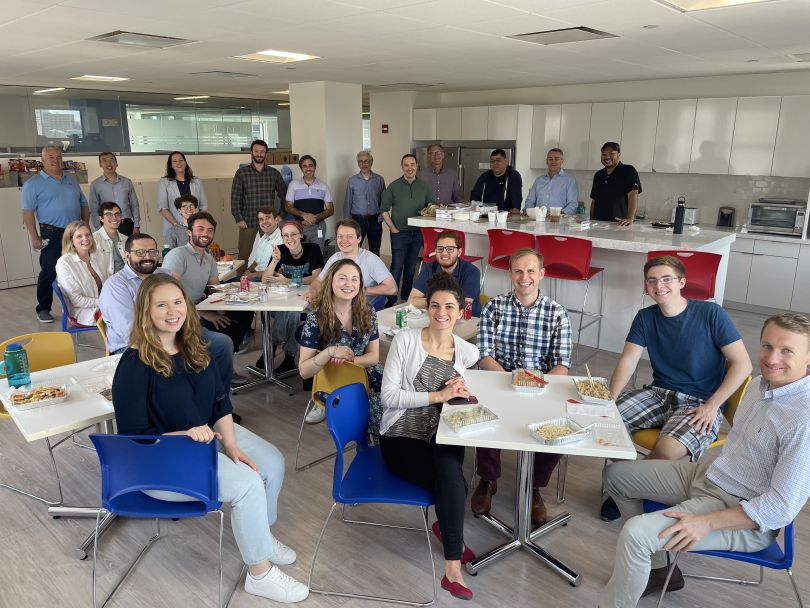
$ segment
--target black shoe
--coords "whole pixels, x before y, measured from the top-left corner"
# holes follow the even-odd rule
[[[249,382],[250,382],[250,378],[241,375],[234,372],[232,375],[231,388],[237,388],[243,386]]]
[[[264,366],[265,368],[264,362],[264,358],[263,353],[257,360],[255,364],[255,367],[262,372],[264,372]]]
[[[668,573],[668,567],[660,567],[662,568],[652,569],[648,581],[648,583],[641,597],[653,594],[660,594]],[[682,573],[677,565],[674,568],[672,576],[667,587],[667,592],[676,591],[684,588],[685,582]]]
[[[274,369],[274,374],[282,374],[296,369],[295,358],[287,354],[285,354],[284,360],[278,367]]]
[[[612,497],[608,497],[602,504],[600,512],[600,516],[603,521],[614,521],[620,518],[621,514],[619,509]]]
[[[242,422],[242,417],[238,414],[234,412],[232,412],[232,414],[233,422],[238,424]]]

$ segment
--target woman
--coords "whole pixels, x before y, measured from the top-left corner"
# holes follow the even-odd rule
[[[182,152],[176,151],[170,154],[167,159],[165,176],[160,178],[157,195],[158,212],[164,217],[163,230],[164,238],[168,235],[170,228],[182,222],[182,218],[179,211],[172,204],[179,196],[191,194],[198,199],[200,212],[207,210],[207,201],[202,181],[200,178],[195,177]]]
[[[429,327],[402,331],[394,337],[386,362],[382,386],[383,411],[380,442],[383,458],[392,471],[401,477],[434,493],[438,527],[434,522],[433,531],[444,544],[445,574],[440,584],[455,597],[471,599],[473,594],[464,584],[460,564],[474,559],[474,554],[463,544],[463,527],[467,490],[463,470],[464,446],[438,445],[435,440],[442,404],[456,397],[466,398],[470,395],[463,378],[464,371],[478,362],[479,350],[452,333],[454,325],[463,314],[464,294],[455,279],[446,273],[436,273],[428,282],[427,294]]]
[[[79,325],[88,326],[95,325],[99,302],[99,296],[103,283],[110,275],[112,265],[111,256],[97,249],[90,227],[87,223],[78,220],[70,223],[65,229],[62,240],[62,256],[57,260],[56,267],[57,282],[69,307],[68,315]]]
[[[370,410],[369,429],[370,441],[377,442],[381,414],[380,395],[383,368],[379,363],[379,338],[376,313],[369,304],[365,294],[361,269],[352,259],[342,259],[330,267],[312,304],[314,310],[308,314],[302,330],[300,343],[299,370],[301,377],[305,379],[313,377],[330,362],[337,364],[349,361],[365,367],[368,373]],[[316,407],[307,415],[307,422],[314,425],[325,418],[324,408]]]
[[[201,328],[198,317],[179,280],[168,274],[154,274],[144,280],[136,297],[132,330],[129,343],[116,368],[112,390],[118,432],[122,434],[145,435],[186,435],[195,441],[208,443],[215,438],[219,441],[218,476],[219,500],[231,503],[231,523],[237,545],[248,570],[245,585],[246,592],[281,602],[297,602],[307,598],[308,588],[281,571],[277,566],[291,564],[296,560],[296,553],[272,536],[270,528],[276,521],[277,501],[284,475],[284,458],[274,446],[233,422],[228,388],[223,387],[206,345],[201,338]]]
[[[321,249],[315,244],[303,242],[303,224],[294,220],[289,220],[282,223],[279,228],[283,243],[274,248],[271,258],[261,277],[262,282],[289,284],[294,274],[300,276],[304,285],[309,285],[319,274],[324,265]],[[295,369],[295,357],[298,352],[298,344],[295,338],[295,333],[301,322],[301,314],[293,312],[275,312],[271,339],[274,348],[284,344],[284,361],[274,370],[278,375]],[[264,367],[263,355],[256,364],[259,369]]]

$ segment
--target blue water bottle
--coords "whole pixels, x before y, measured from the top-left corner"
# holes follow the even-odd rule
[[[28,385],[31,383],[28,360],[26,352],[21,343],[12,343],[7,346],[4,355],[2,368],[0,371],[7,376],[10,387],[19,387]]]

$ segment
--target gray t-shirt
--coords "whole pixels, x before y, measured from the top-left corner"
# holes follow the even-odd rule
[[[376,286],[381,284],[392,275],[390,271],[379,257],[370,251],[360,248],[358,255],[354,260],[360,268],[363,276],[363,282],[365,288]],[[320,276],[323,277],[330,267],[338,261],[346,257],[342,252],[338,251],[329,258],[322,269]]]
[[[183,246],[173,249],[164,257],[163,267],[177,273],[180,277],[184,287],[193,303],[196,304],[205,299],[205,288],[210,282],[212,278],[218,275],[216,263],[211,255],[206,251],[201,255],[196,253],[192,245],[189,243]]]

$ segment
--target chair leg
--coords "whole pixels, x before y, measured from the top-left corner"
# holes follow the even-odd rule
[[[666,578],[657,604],[657,608],[661,608],[665,594],[667,590],[670,580],[676,566],[678,558],[680,555],[680,553],[676,553],[669,565],[668,573]],[[669,560],[669,553],[668,558]]]
[[[799,608],[804,608],[804,605],[800,595],[799,589],[798,588],[794,577],[791,568],[787,568],[786,572],[792,585],[797,601]]]
[[[480,289],[483,293],[486,274],[489,267],[489,263],[487,263],[484,267],[483,274],[482,272],[481,278],[480,285]]]
[[[123,575],[119,578],[114,587],[102,604],[100,608],[104,608],[110,601],[146,553],[160,537],[160,524],[159,519],[155,518],[155,533],[146,543],[131,563]],[[95,539],[93,553],[93,580],[94,608],[96,607],[95,598],[95,583],[96,555],[98,544],[98,526],[101,510],[97,516],[96,534]]]
[[[568,455],[563,455],[560,460],[557,469],[557,503],[560,504],[565,501],[565,484],[567,476]]]
[[[425,533],[426,537],[427,549],[431,564],[431,576],[432,580],[433,596],[430,604],[435,603],[437,598],[437,588],[435,566],[435,562],[432,550],[430,532],[429,532],[428,509],[427,507],[422,507],[422,513]],[[794,586],[795,588],[795,581]]]
[[[299,472],[315,466],[332,458],[336,455],[336,452],[332,452],[324,456],[305,464],[299,466],[299,458],[302,436],[305,425],[306,417],[313,407],[318,407],[310,398],[302,418],[299,430],[298,439],[296,447],[295,462],[295,471]]]
[[[341,513],[341,521],[348,524],[364,525],[378,527],[414,531],[422,531],[421,527],[404,526],[393,524],[386,524],[372,521],[347,519],[345,516],[346,503],[343,503]],[[352,506],[357,506],[356,504]]]
[[[323,537],[328,524],[337,506],[337,502],[334,502],[329,512],[318,537],[314,551],[309,574],[308,582],[308,586],[311,592],[318,592],[313,589],[313,575],[318,552]]]

